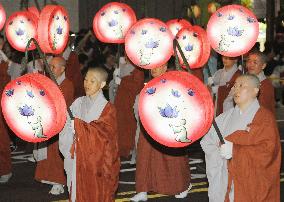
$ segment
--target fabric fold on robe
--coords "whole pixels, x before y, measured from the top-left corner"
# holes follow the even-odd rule
[[[153,192],[161,194],[172,195],[178,194],[186,190],[189,186],[191,180],[189,162],[188,155],[186,155],[185,150],[181,150],[177,149],[167,148],[155,142],[150,138],[148,134],[141,132],[139,136],[137,153],[136,168],[136,192]]]
[[[135,100],[136,96],[142,89],[144,85],[144,74],[142,70],[135,68],[131,74],[122,78],[121,82],[118,88],[114,103],[115,107],[117,111],[118,133],[118,141],[120,156],[127,157],[129,156],[131,150],[134,148],[135,142],[136,122],[133,111],[133,107]]]

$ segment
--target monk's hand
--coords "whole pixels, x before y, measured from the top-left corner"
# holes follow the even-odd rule
[[[227,160],[232,158],[233,144],[233,143],[226,140],[224,140],[225,142],[225,144],[222,144],[220,147],[220,156],[225,159],[227,159]]]

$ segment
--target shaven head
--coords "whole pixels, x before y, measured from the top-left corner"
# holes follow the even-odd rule
[[[53,57],[49,63],[50,68],[53,73],[55,77],[56,78],[60,77],[64,72],[66,67],[66,62],[64,58],[60,56],[56,57]]]
[[[260,82],[258,78],[254,75],[248,74],[244,75],[242,75],[237,78],[234,85],[233,90],[233,94],[235,103],[243,110],[245,110],[257,97],[259,90],[260,86]]]
[[[92,97],[96,97],[97,93],[106,85],[106,82],[108,77],[108,73],[104,69],[100,67],[95,67],[97,68],[90,67],[85,77],[84,84],[85,91],[86,95]]]

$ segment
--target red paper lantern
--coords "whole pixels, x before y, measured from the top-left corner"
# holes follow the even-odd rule
[[[1,3],[0,5],[0,30],[2,30],[4,26],[6,19],[6,13]]]
[[[41,142],[47,140],[60,132],[64,126],[66,119],[66,105],[62,93],[55,83],[45,76],[35,73],[31,74],[27,74],[16,79],[7,84],[3,92],[1,102],[2,111],[5,119],[8,125],[15,134],[22,139],[29,142]]]
[[[151,18],[146,18],[141,20],[140,20],[130,28],[125,38],[125,50],[128,57],[134,64],[142,68],[149,69],[155,68],[160,66],[166,63],[170,58],[173,53],[173,36],[171,32],[168,28],[166,24],[161,21],[157,19]]]
[[[159,143],[169,147],[183,147],[191,144],[206,134],[211,125],[213,118],[213,104],[211,96],[206,86],[196,77],[184,71],[170,71],[152,80],[144,87],[140,93],[139,102],[139,115],[142,123],[145,129],[150,136]]]
[[[28,41],[32,38],[38,39],[37,38],[37,27],[38,19],[34,14],[27,11],[20,11],[12,14],[8,19],[5,27],[5,31],[7,38],[8,41],[13,48],[19,51],[24,52],[26,48]],[[35,46],[32,42],[28,50],[32,50],[35,49]]]
[[[179,31],[176,37],[179,44],[180,45],[184,55],[191,69],[199,68],[203,66],[207,61],[210,55],[210,45],[207,38],[205,30],[198,26],[191,26],[193,27],[185,28]],[[180,52],[178,52],[179,61],[183,68],[186,68],[185,62],[183,60],[181,56]]]
[[[166,23],[171,32],[172,32],[173,36],[177,36],[176,35],[180,29],[181,30],[183,28],[191,27],[192,26],[191,23],[184,19],[174,19],[170,20],[167,22]]]
[[[210,42],[209,41],[207,37],[207,34],[205,30],[199,26],[193,26],[193,29],[201,36],[202,46],[202,55],[198,65],[196,66],[199,67],[203,67],[207,62],[210,56],[211,50]]]
[[[135,13],[132,8],[127,5],[127,4],[115,2],[111,2],[102,7],[96,14],[93,21],[93,28],[94,32],[99,40],[106,43],[124,43],[124,39],[127,32],[134,23],[136,23],[136,17]]]
[[[38,26],[38,38],[39,44],[43,52],[48,53],[59,54],[63,52],[68,42],[69,34],[69,17],[67,12],[64,7],[60,6],[48,5],[41,10]]]
[[[257,39],[259,32],[259,27],[257,19],[255,15],[248,9],[242,6],[238,5],[229,5],[221,8],[216,11],[210,18],[207,27],[207,35],[210,42],[212,48],[216,51],[222,55],[230,57],[236,57],[246,53],[253,47]]]
[[[40,15],[40,14],[39,10],[35,7],[28,7],[27,11],[28,9],[28,13],[29,12],[33,13],[38,19]]]

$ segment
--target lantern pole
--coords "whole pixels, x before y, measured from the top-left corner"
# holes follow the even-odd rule
[[[28,57],[28,48],[29,48],[31,43],[33,42],[34,43],[39,54],[41,59],[43,60],[44,64],[44,71],[46,71],[50,76],[51,80],[53,80],[56,84],[58,87],[59,85],[56,80],[56,79],[47,62],[45,55],[40,48],[38,42],[33,38],[31,38],[28,42],[26,47],[25,50],[25,56],[22,60],[22,62],[21,64],[24,69],[27,69]],[[74,119],[74,117],[69,107],[67,107],[67,111],[71,119]],[[34,59],[33,57],[33,61],[34,63]]]
[[[174,39],[173,43],[174,48],[175,58],[176,58],[175,63],[177,70],[179,70],[180,72],[181,69],[179,61],[177,54],[177,52],[176,48],[178,48],[179,53],[180,53],[184,63],[185,63],[186,67],[187,67],[187,71],[190,73],[192,73],[192,72],[188,63],[186,59],[178,42],[177,39]],[[213,125],[215,129],[221,144],[225,144],[225,143],[224,139],[216,122],[214,118],[213,121]]]

